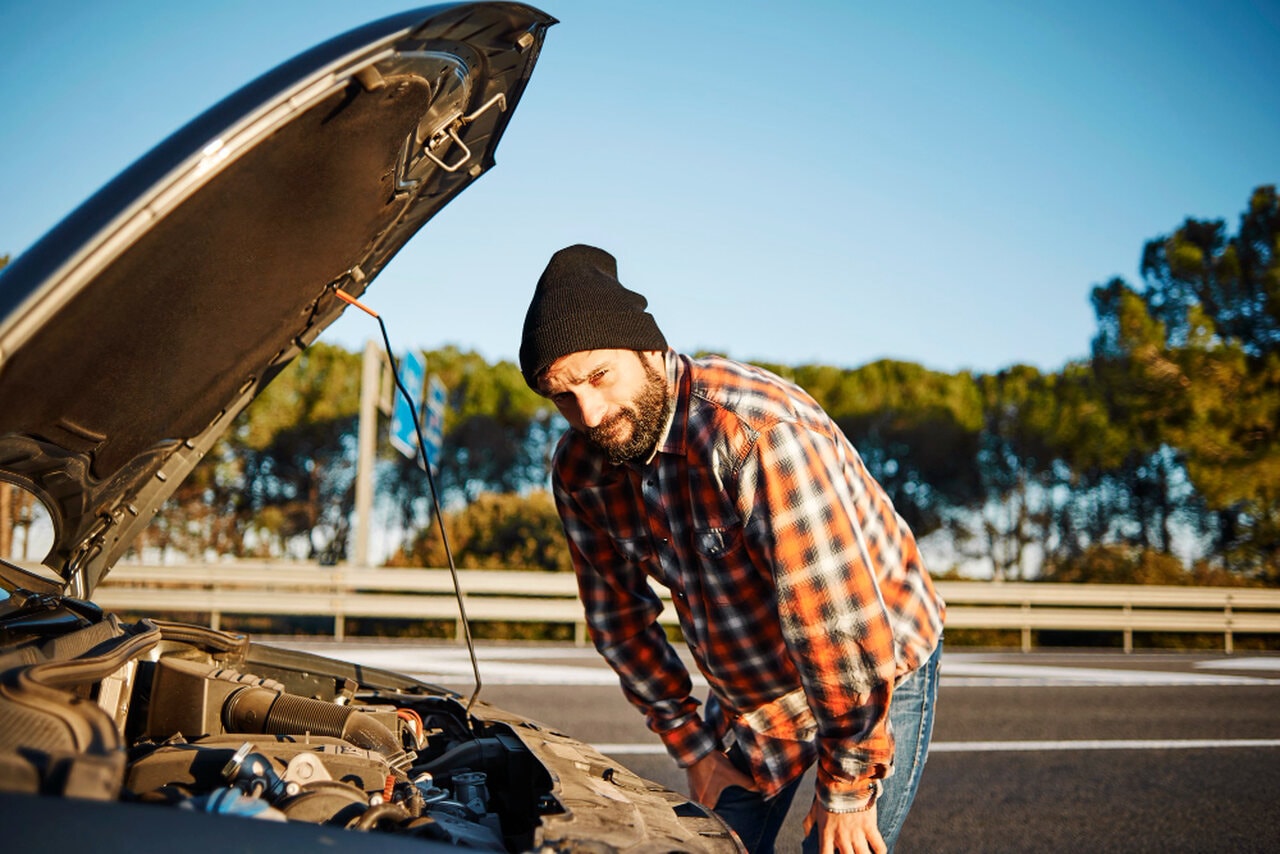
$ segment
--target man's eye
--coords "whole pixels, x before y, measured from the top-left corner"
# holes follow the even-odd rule
[[[599,385],[605,379],[607,372],[606,370],[599,370],[590,375],[589,382],[593,385]]]

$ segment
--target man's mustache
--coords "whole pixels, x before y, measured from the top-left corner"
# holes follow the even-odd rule
[[[639,412],[629,407],[623,407],[619,411],[608,417],[595,426],[587,429],[586,433],[587,437],[598,444],[606,444],[611,436],[614,429],[619,423],[629,421],[634,425],[639,416]]]

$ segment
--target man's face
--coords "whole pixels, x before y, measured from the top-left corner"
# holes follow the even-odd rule
[[[583,433],[616,463],[646,458],[655,446],[665,420],[669,395],[661,351],[642,352],[609,349],[578,352],[556,359],[542,376],[539,389],[554,403],[573,429]]]

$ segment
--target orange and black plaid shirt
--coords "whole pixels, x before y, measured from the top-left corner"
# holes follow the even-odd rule
[[[682,767],[735,740],[742,746],[760,790],[770,797],[818,761],[818,796],[831,809],[851,809],[866,803],[870,781],[889,775],[894,749],[886,717],[894,683],[924,663],[940,641],[944,608],[921,561],[914,538],[840,429],[805,391],[763,370],[717,357],[696,360],[668,351],[667,378],[677,392],[669,423],[653,457],[645,464],[615,465],[575,430],[562,437],[553,463],[553,489],[568,538],[591,638],[621,679],[624,691]],[[684,637],[712,692],[704,709],[694,697],[690,675],[656,621],[663,604],[648,583],[651,578],[670,589]]]

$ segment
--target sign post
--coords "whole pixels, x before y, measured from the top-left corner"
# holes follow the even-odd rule
[[[379,410],[385,412],[389,410],[388,401],[380,400],[386,356],[371,338],[366,343],[363,354],[358,439],[356,494],[354,526],[354,565],[361,567],[368,567],[373,498],[373,472],[375,459],[377,415]]]

